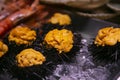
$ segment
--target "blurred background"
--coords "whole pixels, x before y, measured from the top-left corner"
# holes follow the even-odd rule
[[[97,18],[108,21],[120,24],[120,15],[119,17],[120,13],[120,0],[40,0],[41,2],[42,3],[43,3],[56,6],[60,8],[62,8],[66,10],[68,10],[72,12],[76,13],[81,16],[95,18]]]
[[[120,24],[120,0],[40,0],[40,4],[50,5],[50,7],[52,7],[56,8],[61,9],[75,13],[81,16],[87,17],[96,18],[108,21],[115,23]],[[6,8],[8,10],[10,10],[10,8],[6,6],[10,5],[7,3],[12,2],[14,2],[19,1],[17,0],[0,0],[0,10],[4,10]],[[29,3],[33,3],[31,2],[35,0],[33,0],[24,0],[25,1]],[[20,1],[22,2],[23,0],[19,0]],[[17,4],[19,4],[18,2]]]

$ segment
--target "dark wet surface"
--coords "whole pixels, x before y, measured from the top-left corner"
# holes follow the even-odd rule
[[[42,80],[109,80],[113,80],[113,79],[119,71],[119,61],[117,65],[116,63],[110,64],[106,64],[102,65],[101,63],[96,63],[93,61],[93,57],[88,50],[88,46],[92,39],[93,38],[94,38],[97,33],[97,31],[101,28],[109,26],[112,26],[119,27],[119,25],[108,22],[102,21],[103,20],[93,19],[89,18],[79,17],[76,15],[71,14],[72,22],[72,30],[76,33],[80,33],[82,36],[83,37],[81,41],[82,45],[82,49],[81,47],[80,50],[75,52],[76,54],[77,55],[73,56],[73,61],[69,62],[69,63],[63,60],[62,63],[58,64],[54,64],[57,66],[53,72],[52,70],[53,74],[48,76],[47,77],[46,75],[44,79],[42,78],[39,79]],[[1,80],[18,80],[17,77],[16,77],[11,74],[10,73],[8,69],[8,72],[0,67],[1,72],[0,79]],[[29,78],[28,76],[27,80]],[[30,70],[33,71],[35,70]],[[14,67],[13,68],[14,70]],[[34,76],[33,77],[34,79]]]

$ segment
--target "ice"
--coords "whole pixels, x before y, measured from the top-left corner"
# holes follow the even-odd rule
[[[88,49],[87,40],[83,39],[82,42],[84,44],[82,48],[81,50],[80,48],[80,50],[75,57],[75,62],[71,63],[67,64],[69,63],[61,64],[57,65],[57,67],[55,71],[54,70],[53,75],[48,76],[46,79],[47,80],[108,80],[109,77],[111,73],[110,72],[106,67],[98,65],[100,66],[98,66],[92,61],[92,57],[89,52]]]
[[[120,78],[119,76],[117,80],[120,80]]]

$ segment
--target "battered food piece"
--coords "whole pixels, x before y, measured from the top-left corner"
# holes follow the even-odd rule
[[[58,24],[62,26],[63,25],[69,25],[71,22],[71,17],[70,19],[69,15],[66,14],[56,13],[52,16],[54,17],[51,17],[49,21],[53,24]]]
[[[58,52],[59,50],[59,53],[66,52],[68,52],[72,49],[73,45],[73,34],[70,30],[64,29],[60,30],[56,29],[49,31],[46,35],[44,39],[45,42],[51,47],[53,47],[57,49]]]
[[[8,38],[10,40],[8,41],[13,41],[14,42],[18,45],[25,44],[26,45],[30,45],[35,39],[36,41],[36,32],[35,31],[30,29],[31,28],[19,26],[17,27],[12,30],[11,31]]]
[[[26,49],[20,52],[16,57],[18,64],[19,67],[27,67],[35,65],[39,65],[44,64],[42,63],[47,60],[46,59],[42,54],[43,53],[39,53],[41,52],[35,50],[31,48],[27,49]]]
[[[8,50],[8,46],[1,41],[0,42],[0,57],[2,57]]]
[[[120,42],[120,28],[106,27],[107,28],[100,29],[97,36],[96,37],[96,38],[94,43],[98,46],[103,46],[107,45],[112,46],[116,44],[118,43],[116,42]]]

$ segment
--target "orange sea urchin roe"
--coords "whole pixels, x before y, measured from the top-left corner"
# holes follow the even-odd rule
[[[8,50],[8,48],[6,44],[4,44],[1,40],[0,42],[0,57],[2,57]]]
[[[56,13],[52,16],[54,17],[51,17],[49,21],[53,24],[65,25],[69,25],[71,22],[71,18],[66,14]]]
[[[26,67],[30,66],[43,64],[43,63],[46,59],[45,58],[40,52],[35,50],[31,48],[27,49],[26,49],[20,52],[16,57],[18,64],[19,67]]]
[[[73,33],[70,31],[66,29],[58,30],[59,29],[55,29],[53,30],[48,32],[45,37],[44,40],[49,46],[56,48],[59,52],[59,53],[64,52],[69,52],[73,46]]]
[[[120,28],[107,27],[105,28],[104,28],[100,30],[99,29],[98,35],[97,35],[94,43],[99,46],[103,46],[107,45],[112,46],[116,44],[118,42],[120,42]]]
[[[18,45],[24,44],[28,45],[32,43],[36,38],[36,32],[35,31],[30,29],[31,28],[25,27],[17,26],[19,27],[17,27],[12,30],[11,31],[9,35],[9,41],[13,41]]]

